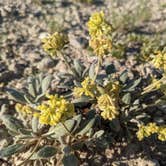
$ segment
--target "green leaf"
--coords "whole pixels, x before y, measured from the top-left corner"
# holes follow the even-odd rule
[[[59,124],[58,124],[55,126],[51,127],[49,131],[47,131],[49,132],[45,134],[47,135],[51,135],[52,138],[58,138],[63,136],[67,134],[68,134],[68,132],[65,128],[60,122]],[[71,133],[74,128],[76,123],[76,120],[72,119],[65,121],[64,123],[67,128]]]
[[[24,97],[27,103],[32,104],[33,104],[34,100],[33,102],[32,96],[29,95],[31,94],[26,93],[28,94],[24,94]]]
[[[73,132],[78,128],[80,124],[82,119],[82,115],[80,114],[75,116],[72,118],[72,119],[76,121],[76,123],[73,130],[71,131]]]
[[[28,80],[28,90],[29,94],[31,94],[34,98],[36,96],[35,83],[34,79],[31,77],[29,77]]]
[[[40,149],[39,150],[39,151],[34,154],[34,155],[30,158],[34,160],[35,159],[44,159],[52,157],[56,154],[57,151],[54,147],[50,146],[45,146]]]
[[[126,93],[122,98],[123,103],[128,104],[132,103],[131,102],[131,94],[130,93]]]
[[[75,155],[73,154],[69,154],[71,155],[64,155],[63,159],[62,160],[62,161],[64,165],[65,166],[78,166],[79,165],[79,161]]]
[[[32,120],[32,129],[35,134],[38,130],[38,127],[39,121],[37,117],[33,117]]]
[[[78,159],[72,151],[70,147],[68,148],[69,147],[65,147],[64,150],[64,155],[62,161],[62,162],[64,166],[78,166],[79,164],[79,160]]]
[[[93,136],[93,138],[97,138],[101,137],[104,133],[104,130],[100,130],[96,132],[95,133]]]
[[[48,89],[50,85],[52,78],[52,76],[50,75],[46,76],[42,81],[42,93],[45,93]]]
[[[88,122],[83,125],[83,127],[81,127],[81,131],[78,132],[77,135],[83,135],[87,133],[93,126],[95,123],[96,118],[92,118],[92,119],[88,121]]]
[[[80,77],[81,75],[82,77],[82,74],[85,68],[80,61],[81,60],[75,59],[74,60],[74,66],[76,70]]]
[[[23,135],[32,136],[32,131],[28,129],[25,129],[21,128],[17,130],[19,131],[18,132],[22,134]]]
[[[129,92],[134,91],[137,86],[141,83],[142,79],[143,78],[138,78],[138,79],[133,81],[132,83],[127,85],[124,90],[124,91],[128,91]]]
[[[8,88],[7,91],[12,98],[17,101],[22,103],[26,103],[26,101],[24,97],[24,93],[18,91],[14,89]]]
[[[21,123],[22,122],[10,115],[2,115],[2,120],[5,126],[10,130],[17,133],[17,131],[18,133],[20,128],[24,128],[23,124]]]
[[[123,83],[125,83],[126,82],[128,78],[128,73],[126,69],[125,71],[123,71],[119,78],[119,80]]]
[[[9,157],[14,154],[20,152],[24,147],[24,145],[20,144],[13,144],[15,145],[11,145],[7,147],[0,150],[0,157]]]
[[[90,66],[89,71],[89,77],[92,79],[94,79],[95,75],[95,66],[96,66],[93,62]]]

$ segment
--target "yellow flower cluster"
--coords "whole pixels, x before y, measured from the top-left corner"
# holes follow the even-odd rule
[[[163,69],[165,73],[166,71],[166,53],[163,53],[160,51],[159,50],[152,61],[153,64],[156,68]]]
[[[98,93],[97,87],[93,80],[88,77],[85,78],[85,79],[81,84],[82,87],[75,87],[73,92],[74,96],[79,97],[81,97],[83,95],[88,96],[92,98],[96,98],[95,97]]]
[[[27,105],[23,105],[19,103],[18,102],[15,106],[16,111],[22,113],[23,115],[28,114],[32,114],[33,113],[33,109]]]
[[[38,115],[39,119],[39,122],[42,124],[56,125],[57,123],[62,122],[71,117],[74,115],[74,105],[65,100],[63,97],[59,97],[56,95],[47,95],[47,97],[49,100],[42,104],[37,107],[37,109],[41,112]]]
[[[112,29],[110,24],[106,21],[105,16],[103,12],[95,12],[90,18],[87,25],[88,25],[89,33],[91,38],[89,42],[90,47],[94,50],[95,54],[96,54],[101,57],[102,57],[106,54],[110,52],[112,48],[112,41],[110,37],[110,36]]]
[[[119,114],[118,109],[119,109],[118,105],[119,91],[119,83],[117,82],[109,82],[104,88],[105,94],[104,94],[99,97],[98,97],[97,101],[99,109],[102,111],[101,116],[105,119],[112,120],[118,116]]]
[[[137,138],[141,141],[142,140],[146,137],[148,137],[152,135],[152,134],[156,134],[158,135],[158,139],[162,141],[166,141],[166,127],[164,126],[157,126],[156,123],[148,123],[148,124],[144,126],[145,125],[141,125],[140,124],[139,129],[136,134],[137,134]]]
[[[159,126],[158,135],[158,139],[162,141],[166,141],[166,126],[164,127],[165,126],[161,126],[160,128]]]
[[[50,35],[42,40],[43,44],[43,49],[49,54],[53,57],[53,56],[57,56],[57,53],[63,49],[66,44],[68,44],[68,37],[65,35],[61,33],[57,32],[53,33],[55,34]]]
[[[110,51],[111,53],[112,45],[112,40],[108,38],[106,38],[102,36],[100,37],[93,38],[89,41],[89,45],[92,49],[93,48],[95,54],[99,56],[102,56],[108,54]]]
[[[112,30],[111,26],[109,24],[105,19],[105,17],[104,12],[100,11],[102,12],[97,12],[92,15],[89,20],[88,23],[87,23],[90,35],[90,36],[94,38],[97,37],[110,34]]]
[[[113,120],[115,118],[116,118],[117,115],[119,115],[118,108],[115,102],[115,99],[108,95],[108,94],[104,94],[99,97],[97,103],[98,101],[98,106],[101,111],[102,111],[101,115],[104,119]]]

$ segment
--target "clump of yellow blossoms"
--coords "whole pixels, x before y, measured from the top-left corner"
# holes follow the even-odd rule
[[[116,104],[115,99],[108,95],[108,94],[105,94],[101,95],[99,98],[98,96],[98,100],[97,103],[98,101],[98,106],[101,111],[102,111],[101,116],[105,119],[112,120],[117,117],[118,114],[119,116],[118,108]]]
[[[110,52],[112,48],[112,41],[110,37],[110,36],[112,29],[110,24],[106,21],[105,16],[103,12],[95,12],[90,18],[87,25],[88,25],[88,27],[89,33],[91,38],[89,42],[90,47],[94,50],[95,54],[101,57]]]
[[[161,126],[160,128],[159,126],[158,135],[158,139],[162,141],[166,141],[166,126],[164,127],[165,126]]]
[[[57,32],[53,33],[55,34],[50,35],[42,40],[43,44],[43,49],[49,54],[53,57],[53,56],[57,56],[57,53],[63,49],[66,44],[68,44],[69,40],[68,42],[68,37],[65,35],[61,33]]]
[[[97,12],[92,15],[89,20],[88,23],[87,23],[90,35],[90,36],[94,38],[97,37],[110,34],[112,30],[111,25],[106,21],[105,16],[103,11],[99,12]]]
[[[33,113],[33,109],[27,105],[23,105],[19,103],[18,102],[15,106],[16,111],[22,113],[23,115],[28,114],[32,114]]]
[[[95,97],[98,93],[97,87],[94,81],[95,80],[90,79],[92,78],[86,77],[85,79],[81,84],[82,87],[75,87],[73,92],[74,94],[74,96],[79,97],[81,97],[83,95],[88,96],[92,98],[96,98]]]
[[[102,37],[103,36],[99,37],[93,38],[89,41],[89,45],[92,49],[93,48],[94,51],[96,55],[101,56],[102,56],[109,53],[111,51],[112,47],[112,40],[108,38]]]
[[[102,111],[101,116],[105,119],[112,120],[116,118],[119,114],[118,108],[119,109],[118,105],[119,91],[119,83],[115,81],[116,82],[111,82],[107,83],[105,87],[104,88],[105,93],[103,94],[99,97],[97,99],[98,106],[101,111]]]
[[[148,137],[152,135],[152,134],[156,134],[158,135],[158,139],[162,141],[166,141],[166,127],[162,126],[157,126],[156,123],[149,123],[146,125],[140,125],[139,128],[138,132],[135,134],[137,134],[137,138],[141,141],[142,140],[146,137]]]
[[[39,115],[38,113],[39,121],[41,124],[55,125],[60,122],[62,122],[71,117],[74,115],[74,105],[67,101],[62,97],[58,97],[57,95],[48,95],[46,96],[49,100],[44,103],[43,103],[36,108],[40,111]]]
[[[160,51],[159,50],[152,61],[153,64],[156,68],[163,69],[165,73],[166,71],[166,53],[163,53]]]

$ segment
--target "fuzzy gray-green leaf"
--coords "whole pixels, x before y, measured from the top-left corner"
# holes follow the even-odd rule
[[[52,77],[50,76],[52,75],[49,75],[45,77],[42,81],[42,93],[46,92],[48,89],[50,85]]]
[[[20,144],[13,144],[15,145],[11,145],[0,150],[0,157],[9,157],[14,154],[19,152],[23,149],[24,145]]]
[[[95,75],[95,67],[96,65],[94,63],[90,65],[89,72],[89,77],[92,79],[94,79]]]
[[[59,125],[58,123],[55,127],[51,127],[47,134],[46,135],[52,134],[51,135],[52,138],[57,138],[65,135],[69,133],[68,132],[65,128],[60,122]],[[67,128],[71,133],[72,131],[73,130],[76,123],[76,120],[72,119],[65,121],[64,123]]]
[[[32,128],[33,132],[35,132],[36,133],[38,129],[38,127],[39,121],[37,117],[33,117],[32,120]]]
[[[128,78],[128,74],[126,70],[120,75],[119,80],[123,83],[125,83],[126,82]]]
[[[76,121],[76,123],[73,130],[71,131],[73,132],[78,128],[80,124],[82,119],[82,115],[80,114],[72,118]]]
[[[100,130],[96,132],[95,133],[93,136],[93,138],[97,138],[101,137],[104,133],[104,130]]]
[[[18,91],[14,89],[9,88],[11,89],[9,89],[8,87],[7,91],[12,98],[17,101],[22,103],[26,103],[26,101],[24,97],[24,94],[23,93]]]
[[[81,131],[78,132],[77,135],[83,135],[87,133],[93,126],[95,124],[95,120],[97,119],[93,118],[86,123],[84,125],[81,130]]]
[[[2,118],[1,118],[5,126],[10,130],[14,132],[19,132],[19,129],[22,128],[23,128],[23,124],[21,123],[22,122],[10,115],[3,115]]]
[[[56,154],[57,151],[54,147],[50,146],[45,146],[40,149],[39,150],[39,151],[34,154],[34,155],[30,158],[34,160],[35,159],[44,159],[52,157]]]
[[[28,81],[28,90],[29,94],[31,94],[34,98],[36,96],[35,83],[34,79],[31,77],[30,77]]]
[[[64,156],[62,160],[63,165],[66,166],[78,166],[79,165],[79,161],[75,155],[73,154],[75,153],[71,153],[67,155],[64,155]]]
[[[126,93],[122,98],[123,103],[128,104],[132,103],[131,102],[131,94],[130,93]]]
[[[75,59],[74,62],[74,66],[76,70],[80,77],[81,75],[82,77],[82,74],[85,68],[81,63],[79,60]]]

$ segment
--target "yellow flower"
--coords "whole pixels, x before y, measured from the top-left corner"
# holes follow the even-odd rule
[[[68,37],[65,35],[61,33],[57,32],[56,32],[52,35],[50,35],[42,40],[43,44],[43,49],[49,54],[53,57],[53,56],[57,56],[57,53],[63,49],[64,47],[68,42]]]
[[[25,115],[26,114],[32,114],[33,113],[33,109],[30,107],[26,105],[24,105],[17,103],[15,106],[16,111],[21,113]]]
[[[105,119],[111,120],[117,117],[118,114],[119,116],[118,107],[116,103],[116,99],[112,98],[107,94],[104,94],[100,96],[97,101],[99,109],[102,111],[101,116]]]
[[[85,78],[85,79],[81,84],[82,87],[75,87],[73,92],[74,94],[74,96],[79,97],[81,97],[83,95],[88,96],[92,98],[96,98],[95,97],[98,93],[97,87],[93,80],[88,77]]]
[[[156,124],[157,123],[148,123],[148,125],[146,127],[147,132],[152,134],[157,133],[159,128]]]
[[[42,124],[56,125],[58,123],[64,121],[69,118],[73,116],[74,114],[74,105],[65,100],[63,97],[59,97],[56,95],[47,95],[47,97],[49,100],[44,103],[43,103],[36,108],[40,111],[39,118],[39,122]]]
[[[101,36],[99,37],[97,37],[90,39],[89,44],[89,46],[93,49],[95,54],[102,57],[103,56],[111,52],[112,48],[112,42],[110,38]]]
[[[87,24],[88,26],[89,32],[91,36],[91,37],[95,38],[93,37],[98,37],[103,35],[107,35],[111,33],[112,29],[109,23],[105,20],[105,16],[103,12],[101,11],[102,12],[97,12],[92,15],[89,20]]]
[[[159,50],[152,61],[153,65],[157,68],[162,69],[166,72],[166,53],[163,53],[160,51]]]
[[[160,128],[159,126],[158,135],[158,139],[161,141],[166,141],[166,126],[161,126]]]
[[[143,139],[145,136],[144,132],[145,134],[145,126],[144,125],[140,125],[139,128],[139,129],[136,134],[139,141],[143,140]]]
[[[151,85],[154,85],[154,89],[160,89],[162,84],[164,84],[162,82],[154,78],[152,78],[152,82]]]
[[[146,137],[148,137],[152,135],[153,134],[158,133],[159,127],[155,124],[157,123],[148,123],[146,126],[142,125],[139,126],[139,129],[136,134],[137,134],[137,138],[141,141],[142,140]]]

